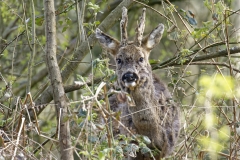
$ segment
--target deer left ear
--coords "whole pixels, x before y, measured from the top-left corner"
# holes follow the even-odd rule
[[[147,50],[152,50],[155,46],[156,45],[159,43],[162,37],[164,30],[164,26],[163,24],[159,24],[148,36],[143,39],[142,43],[142,47],[146,49]]]
[[[97,28],[95,33],[96,35],[96,37],[101,45],[105,48],[114,56],[116,55],[116,51],[118,50],[120,44],[119,41],[116,40],[110,36],[104,33],[99,29]]]

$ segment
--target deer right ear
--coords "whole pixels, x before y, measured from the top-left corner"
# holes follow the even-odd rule
[[[148,50],[152,50],[155,46],[156,45],[159,43],[162,37],[164,30],[164,26],[163,24],[159,24],[147,37],[146,36],[144,40],[143,38],[143,47]]]
[[[98,28],[97,28],[95,33],[96,35],[96,37],[101,45],[105,48],[114,56],[116,55],[118,49],[120,44],[119,41],[116,40],[110,36],[104,33]]]

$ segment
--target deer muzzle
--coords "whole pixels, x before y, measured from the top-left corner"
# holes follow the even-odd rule
[[[122,77],[122,81],[124,82],[125,87],[130,88],[130,90],[133,90],[134,88],[137,84],[138,79],[139,79],[136,73],[130,72],[125,73]]]

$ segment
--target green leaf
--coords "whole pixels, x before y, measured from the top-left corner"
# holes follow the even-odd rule
[[[151,65],[154,64],[158,64],[160,61],[161,60],[151,59],[150,58],[149,62]]]
[[[82,109],[80,109],[78,115],[79,116],[85,118],[87,115],[87,111],[85,111]]]
[[[119,134],[118,137],[118,139],[122,139],[125,140],[126,139],[126,135]]]
[[[100,21],[95,21],[94,23],[95,25],[99,25],[100,23]]]
[[[186,10],[182,9],[180,9],[180,12],[186,13]]]
[[[78,154],[86,155],[84,156],[89,156],[89,153],[86,151],[82,151]]]
[[[7,123],[11,122],[13,118],[8,118],[6,122]]]
[[[192,72],[190,71],[186,71],[186,75],[192,75]]]
[[[135,145],[137,144],[130,143],[129,145],[125,147],[128,152],[132,152],[131,151],[135,152],[139,150],[139,146]]]
[[[208,0],[204,0],[204,5],[210,10],[211,10],[211,6]]]
[[[118,154],[123,154],[123,151],[121,147],[120,146],[116,146],[116,148],[115,149]]]
[[[194,52],[188,49],[182,49],[181,52],[182,56],[185,56],[190,54]]]
[[[176,84],[177,82],[176,78],[175,80],[174,78],[173,83]]]
[[[100,151],[98,155],[99,160],[105,160],[105,156],[106,157],[104,152]]]
[[[68,26],[64,26],[66,27],[63,27],[62,32],[63,34],[68,28]]]
[[[61,20],[57,22],[61,25],[63,24],[63,21]]]
[[[146,144],[150,144],[151,142],[151,140],[146,136],[141,137],[143,138],[143,142]]]
[[[84,121],[80,123],[79,126],[81,129],[83,127],[85,123],[84,122]]]
[[[39,26],[42,26],[44,19],[43,17],[39,18],[41,17],[35,19],[35,24]]]
[[[68,16],[65,20],[68,26],[69,25],[70,25],[72,21]]]
[[[97,11],[100,9],[99,5],[94,4],[90,2],[88,4],[88,9],[91,9]]]
[[[6,120],[1,120],[0,122],[0,126],[3,126],[6,122]]]
[[[99,140],[98,137],[94,136],[89,136],[88,138],[89,142],[94,143],[95,143]]]
[[[151,152],[151,150],[149,148],[145,146],[146,147],[142,147],[141,149],[141,153],[144,154]]]
[[[172,41],[178,41],[179,35],[177,31],[172,31],[174,32],[169,33],[167,36],[168,39]]]
[[[109,81],[112,82],[117,80],[117,75],[116,74],[112,74],[112,77],[111,75]]]
[[[168,87],[174,88],[174,84],[172,83],[168,83]]]
[[[89,25],[89,23],[83,23],[84,28],[85,27],[88,27]]]

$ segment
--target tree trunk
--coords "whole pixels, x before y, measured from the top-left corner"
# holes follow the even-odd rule
[[[73,160],[73,152],[71,148],[71,137],[70,133],[69,122],[68,120],[64,120],[67,115],[67,109],[68,105],[66,96],[64,91],[61,74],[60,71],[57,61],[56,54],[56,46],[57,48],[56,39],[56,26],[55,15],[54,0],[45,0],[45,22],[46,20],[45,30],[47,42],[46,43],[46,59],[49,76],[49,77],[51,81],[53,97],[56,106],[57,112],[58,123],[59,135],[60,152],[62,160]]]

